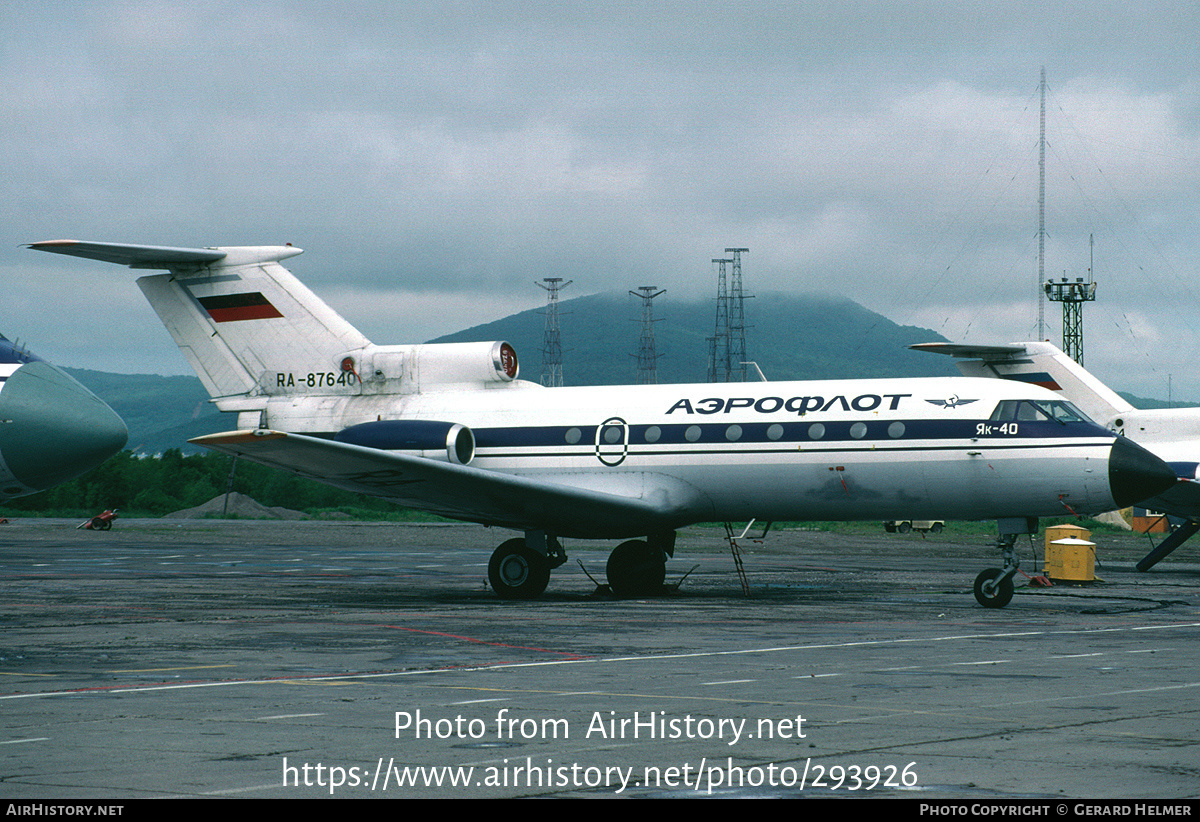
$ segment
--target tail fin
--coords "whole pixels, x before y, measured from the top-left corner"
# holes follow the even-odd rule
[[[344,378],[342,363],[346,356],[369,345],[370,341],[280,265],[280,261],[303,252],[291,246],[204,248],[173,248],[95,243],[61,240],[31,244],[29,248],[129,265],[133,268],[166,269],[171,273],[141,277],[139,286],[214,399],[278,393],[279,374]]]
[[[961,359],[955,364],[965,376],[996,377],[1040,385],[1056,391],[1098,423],[1108,425],[1119,416],[1133,410],[1133,406],[1051,343],[1043,342],[1022,342],[998,346],[979,346],[943,343],[931,343],[909,346],[914,349],[950,355]]]

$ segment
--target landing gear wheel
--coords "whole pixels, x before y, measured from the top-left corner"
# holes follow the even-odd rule
[[[1004,573],[1001,569],[993,568],[981,572],[976,578],[974,585],[974,595],[979,604],[988,608],[1003,608],[1012,600],[1014,588],[1011,576],[1005,576],[997,582],[997,578]]]
[[[489,563],[489,583],[498,596],[503,599],[533,599],[539,597],[548,585],[551,570],[547,559],[529,547],[524,538],[514,538],[503,543],[494,552]]]
[[[639,540],[632,540],[620,544],[611,553],[606,566],[607,579],[613,594],[619,597],[635,597],[656,595],[661,593],[665,578],[665,561],[661,550],[649,546],[647,542]]]

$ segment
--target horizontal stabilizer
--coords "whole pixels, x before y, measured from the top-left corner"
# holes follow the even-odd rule
[[[229,255],[225,250],[209,248],[180,248],[140,245],[129,245],[106,243],[85,242],[74,240],[54,240],[33,243],[26,246],[32,249],[125,265],[135,268],[169,269],[179,266],[208,264],[225,259]]]
[[[590,538],[620,538],[667,530],[711,515],[711,503],[706,512],[700,496],[691,486],[669,477],[652,474],[623,474],[619,479],[628,495],[610,488],[603,491],[567,484],[573,479],[586,480],[586,474],[555,477],[563,483],[542,479],[532,479],[429,459],[307,436],[259,429],[209,435],[190,442],[304,476],[347,490],[385,498],[404,506],[457,519],[521,530],[546,529],[563,536]]]
[[[1025,344],[993,345],[988,346],[935,342],[910,345],[910,349],[932,353],[939,353],[958,358],[973,358],[985,360],[1002,359],[1010,359],[1026,353]]]

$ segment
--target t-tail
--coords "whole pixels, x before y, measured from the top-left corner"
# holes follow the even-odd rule
[[[341,397],[380,394],[411,394],[435,386],[513,381],[519,372],[514,350],[505,342],[376,346],[279,263],[303,252],[292,246],[180,248],[57,240],[30,244],[33,249],[127,265],[137,269],[165,269],[170,273],[142,276],[137,283],[220,409],[241,412],[238,428],[253,428],[261,425],[261,413],[270,399],[299,395]]]
[[[928,343],[909,346],[914,349],[950,355],[957,359],[956,365],[963,376],[1000,378],[1037,385],[1058,392],[1092,419],[1108,427],[1122,415],[1134,410],[1133,406],[1050,342],[1020,342],[1003,345],[976,345],[945,343]]]

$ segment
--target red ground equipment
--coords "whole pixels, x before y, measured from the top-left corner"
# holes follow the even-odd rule
[[[101,530],[110,530],[112,527],[112,522],[118,517],[118,509],[110,509],[80,524],[76,529]]]

